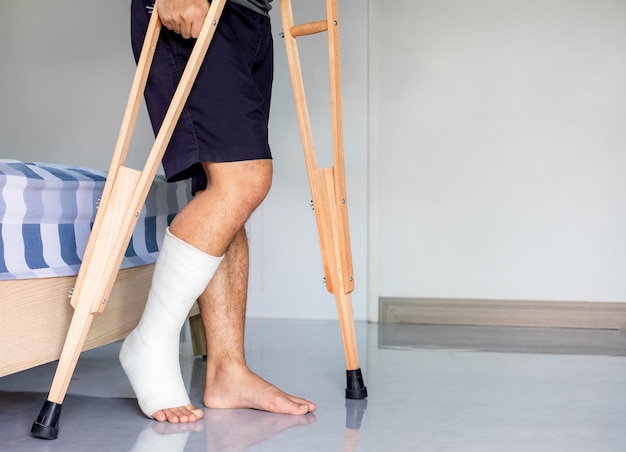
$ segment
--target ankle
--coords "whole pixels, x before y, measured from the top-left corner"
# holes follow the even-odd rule
[[[214,358],[208,357],[207,362],[207,379],[213,379],[230,378],[234,375],[250,372],[244,358],[224,357],[216,359]]]

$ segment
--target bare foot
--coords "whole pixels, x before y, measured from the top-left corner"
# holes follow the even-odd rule
[[[245,367],[234,367],[221,372],[217,371],[212,372],[207,369],[206,383],[203,401],[208,408],[249,408],[282,414],[303,415],[316,410],[316,405],[309,401],[286,393],[263,379]]]
[[[173,424],[182,423],[192,423],[204,418],[204,411],[195,407],[194,405],[184,406],[160,410],[152,414],[152,417],[159,422],[169,422]]]

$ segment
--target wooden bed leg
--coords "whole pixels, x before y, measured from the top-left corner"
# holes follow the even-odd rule
[[[346,399],[363,399],[368,396],[359,364],[351,298],[350,294],[354,288],[354,283],[348,221],[344,161],[341,102],[338,20],[337,0],[326,0],[327,19],[298,25],[294,25],[291,0],[280,0],[280,7],[284,36],[296,110],[317,225],[327,288],[335,297],[347,368],[347,378]],[[328,38],[330,86],[331,122],[333,149],[333,168],[318,168],[315,153],[296,38],[320,32],[327,32]]]
[[[161,26],[157,11],[158,0],[153,10],[141,53],[101,201],[77,280],[72,299],[72,305],[75,310],[48,397],[31,429],[32,435],[45,439],[56,439],[58,435],[60,414],[63,400],[94,316],[103,312],[110,292],[140,212],[173,132],[215,31],[226,0],[213,0],[180,81],[142,172],[123,166],[127,153]]]

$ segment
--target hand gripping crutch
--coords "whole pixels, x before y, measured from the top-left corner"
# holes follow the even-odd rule
[[[327,289],[335,296],[347,368],[347,378],[346,399],[362,399],[368,397],[359,364],[351,298],[354,282],[348,221],[343,144],[341,90],[338,18],[337,0],[326,0],[326,19],[294,26],[291,0],[280,0],[280,5],[285,43],[303,149],[312,196],[319,237]],[[328,42],[330,85],[331,125],[333,157],[333,167],[320,169],[317,165],[305,93],[296,37],[314,34],[327,31]]]
[[[75,309],[57,367],[48,397],[30,432],[35,436],[46,439],[57,439],[61,409],[66,392],[94,316],[103,312],[141,209],[144,203],[161,160],[213,36],[226,0],[213,0],[200,33],[142,172],[123,166],[125,161],[161,27],[156,4],[150,20],[112,160],[101,200],[72,296],[71,303]]]

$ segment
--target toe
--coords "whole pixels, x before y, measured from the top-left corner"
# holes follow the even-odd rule
[[[201,409],[197,408],[193,405],[189,405],[185,408],[190,412],[190,422],[194,422],[203,418],[204,416],[204,411]]]
[[[167,420],[167,417],[163,410],[161,410],[156,412],[155,412],[152,417],[156,420],[160,422],[163,422]]]

